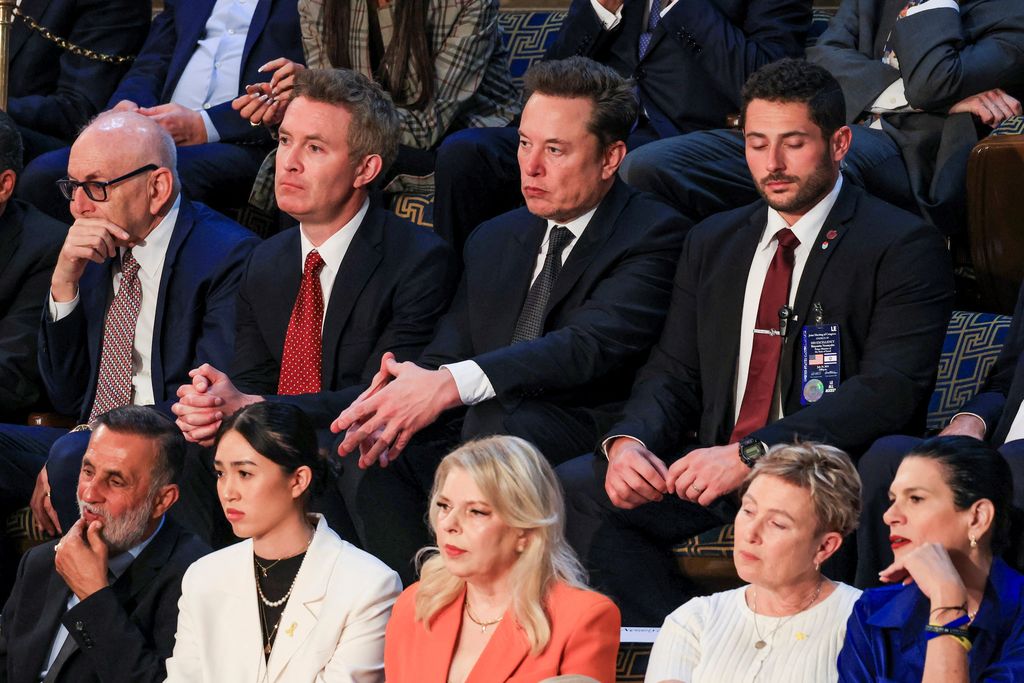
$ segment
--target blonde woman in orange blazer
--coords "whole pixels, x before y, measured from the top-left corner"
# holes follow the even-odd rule
[[[422,565],[421,580],[402,593],[395,605],[385,638],[385,673],[388,683],[532,683],[548,677],[567,674],[587,675],[606,683],[614,683],[620,623],[619,611],[609,599],[586,588],[581,565],[564,538],[564,502],[556,476],[543,456],[530,443],[514,437],[494,437],[466,444],[446,457],[436,470],[429,519],[438,545]]]

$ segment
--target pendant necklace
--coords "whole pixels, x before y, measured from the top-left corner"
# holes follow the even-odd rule
[[[464,607],[465,611],[470,620],[475,624],[480,627],[480,632],[485,633],[487,628],[502,621],[503,616],[490,621],[480,621],[474,616],[470,609],[470,604],[468,598],[465,600]]]
[[[752,588],[753,618],[754,625],[758,640],[754,643],[754,647],[759,650],[763,649],[768,646],[768,639],[773,642],[775,633],[786,623],[796,616],[809,608],[818,598],[821,592],[825,578],[821,576],[815,591],[806,605],[797,612],[782,619],[766,637],[762,637],[759,630],[757,622],[756,595],[756,588]]]

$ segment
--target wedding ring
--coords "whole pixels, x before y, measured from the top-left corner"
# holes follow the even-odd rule
[[[45,497],[49,498],[51,497],[51,493],[52,492],[48,491],[45,493]]]
[[[251,121],[250,120],[249,125],[252,127],[258,127],[262,124],[259,123],[255,123]]]
[[[694,484],[695,485],[691,485],[692,489],[699,493],[701,493],[706,489],[700,488]]]

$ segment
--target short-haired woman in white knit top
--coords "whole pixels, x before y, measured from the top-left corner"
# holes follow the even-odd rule
[[[690,683],[729,681],[759,683],[806,681],[821,683],[838,680],[836,661],[844,640],[847,619],[861,591],[823,577],[819,567],[838,550],[845,536],[854,530],[860,507],[860,478],[846,454],[833,447],[806,443],[776,446],[758,462],[741,489],[742,503],[735,521],[734,560],[739,577],[750,584],[740,588],[690,600],[667,617],[652,652],[645,679],[647,683],[675,682]]]

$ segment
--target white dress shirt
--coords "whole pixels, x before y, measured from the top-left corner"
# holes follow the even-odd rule
[[[134,335],[132,358],[132,404],[137,405],[151,405],[155,403],[155,392],[152,382],[152,356],[156,313],[163,268],[169,244],[180,208],[181,198],[179,194],[168,213],[143,241],[132,248],[133,256],[139,265],[138,275],[141,287],[141,302]],[[55,302],[51,292],[48,297],[49,314],[52,321],[57,322],[71,313],[79,303],[80,299],[78,291],[71,302]],[[115,295],[120,290],[121,275],[119,264],[125,249],[119,247],[119,258],[114,268],[113,289]]]
[[[902,77],[889,85],[876,99],[869,108],[869,112],[873,114],[882,114],[907,112],[915,111],[909,104],[905,94],[905,83]],[[908,17],[921,12],[938,9],[951,9],[959,13],[959,4],[954,0],[928,0],[907,10],[906,16]],[[881,120],[877,118],[869,127],[881,130]],[[898,56],[890,65],[899,70]]]
[[[620,23],[622,16],[622,5],[614,14],[606,8],[597,0],[591,0],[591,4],[600,21],[606,30],[612,30]],[[664,17],[667,12],[674,6],[675,0],[662,0],[662,7],[660,11],[660,16]],[[652,0],[647,0],[642,25],[646,31],[652,4]]]
[[[148,537],[137,545],[122,553],[108,559],[108,575],[112,576],[111,585],[129,568],[131,564],[151,542],[164,525],[165,517],[161,518],[156,530]],[[44,679],[57,658],[69,634],[68,628],[61,623],[57,631],[48,656],[45,662],[44,667],[39,676],[40,682]],[[66,611],[77,605],[81,601],[73,591],[67,601]]]
[[[452,374],[457,386],[461,400],[464,405],[474,405],[494,397],[496,393],[489,379],[477,363],[471,359],[441,366]],[[549,239],[553,228],[560,225],[567,228],[574,236],[563,250],[560,261],[564,264],[575,245],[579,240],[596,211],[596,207],[577,218],[565,223],[559,223],[549,220],[537,257],[531,280],[531,286],[541,272],[547,255]]]
[[[313,246],[300,223],[300,273],[304,269],[306,257],[315,247],[325,264],[319,275],[324,302],[324,316],[322,322],[322,329],[326,317],[334,282],[339,271],[343,260],[353,239],[368,211],[370,199],[366,198],[360,209],[353,218],[318,247]]]
[[[787,304],[793,305],[805,265],[812,250],[820,248],[816,241],[817,236],[828,215],[838,198],[843,182],[841,174],[831,192],[790,227],[778,212],[769,207],[766,227],[762,234],[748,272],[741,318],[741,328],[735,391],[735,409],[734,416],[737,420],[746,387],[757,316],[764,281],[777,248],[776,232],[788,226],[801,243],[794,251],[794,265]],[[773,408],[770,420],[781,416],[781,401]],[[798,325],[803,326],[804,321],[799,321]]]
[[[217,0],[205,25],[205,29],[179,79],[171,98],[171,102],[199,112],[203,118],[209,142],[216,142],[221,138],[205,109],[236,98],[239,92],[242,56],[249,28],[258,0]]]

